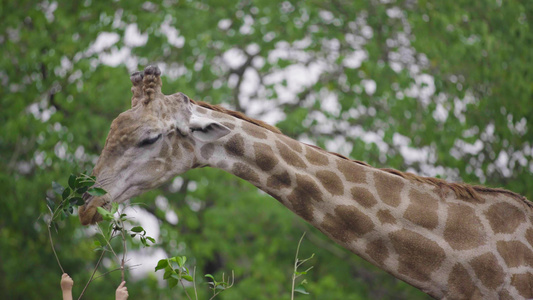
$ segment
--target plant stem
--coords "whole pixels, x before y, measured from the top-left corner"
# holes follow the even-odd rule
[[[189,295],[183,283],[183,281],[181,278],[179,281],[183,288],[185,292],[188,299],[191,300],[193,299],[189,296]]]
[[[54,246],[54,245],[50,228],[51,224],[51,223],[47,226],[49,237],[50,243],[57,262],[62,272],[63,275],[65,272],[60,262]]]
[[[298,243],[296,252],[295,256],[295,260],[293,274],[292,278],[291,295],[291,300],[294,300],[295,284],[296,278],[298,277],[296,274],[298,266],[298,259],[299,249],[302,241],[306,233],[307,232],[304,232],[300,239]]]
[[[102,251],[102,253],[97,263],[89,280],[82,291],[78,299],[79,300],[81,299],[83,295],[90,283],[91,283],[94,276],[102,260],[105,253],[105,251]]]

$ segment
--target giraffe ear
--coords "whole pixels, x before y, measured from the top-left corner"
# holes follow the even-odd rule
[[[208,118],[197,116],[193,114],[190,119],[189,124],[191,135],[195,138],[203,142],[212,142],[219,139],[224,136],[230,133],[230,129],[218,122],[212,120]]]

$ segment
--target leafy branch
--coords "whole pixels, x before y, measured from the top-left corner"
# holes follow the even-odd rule
[[[304,286],[307,284],[307,280],[302,280],[299,285],[295,287],[296,280],[300,277],[307,274],[314,266],[309,267],[305,271],[299,272],[298,269],[300,267],[305,263],[314,257],[314,253],[309,257],[305,259],[300,259],[298,258],[300,246],[303,239],[306,233],[304,232],[298,243],[298,244],[295,256],[295,260],[292,278],[291,295],[291,300],[293,300],[295,292],[303,294],[309,294]]]

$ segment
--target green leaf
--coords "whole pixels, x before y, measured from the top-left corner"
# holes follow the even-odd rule
[[[115,214],[118,210],[118,203],[116,202],[114,202],[112,203],[111,214]]]
[[[72,174],[71,174],[68,180],[69,187],[73,190],[77,187],[76,182],[77,184],[76,177],[76,176]]]
[[[85,203],[83,199],[81,198],[83,197],[74,197],[69,200],[70,204],[80,206],[84,204]]]
[[[132,228],[131,227],[130,231],[135,232],[137,233],[142,232],[144,231],[143,227],[139,226],[137,226]]]
[[[168,265],[168,260],[166,259],[161,259],[160,261],[159,259],[157,266],[155,267],[155,271],[156,271],[166,268]]]
[[[94,188],[96,187],[88,189],[87,193],[88,193],[93,196],[102,196],[108,193],[103,189],[101,188]]]
[[[101,207],[97,207],[98,214],[99,213],[100,213],[104,219],[111,220],[113,219],[113,215],[108,211]]]
[[[210,274],[207,274],[203,276],[210,278],[215,282],[216,282],[215,278]]]
[[[147,239],[151,242],[155,244],[156,242],[157,241],[153,238],[149,236],[146,236],[146,240]]]
[[[308,293],[303,285],[298,285],[300,286],[295,287],[295,290],[293,291],[303,294],[309,294],[309,291]]]
[[[82,195],[80,194],[84,194],[86,191],[87,193],[87,191],[89,187],[85,186],[81,187],[76,189],[76,193]]]
[[[69,197],[71,193],[71,189],[68,187],[64,189],[62,195],[62,199],[65,200]]]
[[[56,205],[55,204],[50,198],[46,197],[46,202],[48,207],[51,211],[53,213],[55,209]]]
[[[60,184],[54,181],[52,183],[52,187],[54,192],[59,195],[63,195],[62,194],[64,190],[64,187]]]
[[[169,288],[173,288],[174,287],[178,284],[178,280],[177,280],[174,278],[171,278],[167,279],[167,280],[169,287]]]
[[[182,278],[187,281],[192,282],[193,282],[193,277],[189,275],[183,275]]]

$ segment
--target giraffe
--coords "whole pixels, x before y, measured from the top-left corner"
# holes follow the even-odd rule
[[[98,185],[109,192],[99,197],[84,195],[85,204],[78,209],[82,225],[93,224],[101,220],[96,207],[109,207],[111,202],[121,202],[149,190],[190,169],[208,166],[225,170],[255,185],[339,244],[359,256],[435,298],[450,299],[508,299],[533,298],[533,204],[524,197],[510,191],[450,182],[439,179],[423,177],[390,169],[380,169],[287,137],[274,127],[231,110],[190,99],[182,93],[163,95],[161,91],[161,72],[157,67],[150,66],[131,75],[132,89],[131,109],[122,113],[113,121],[103,150],[93,170]]]

